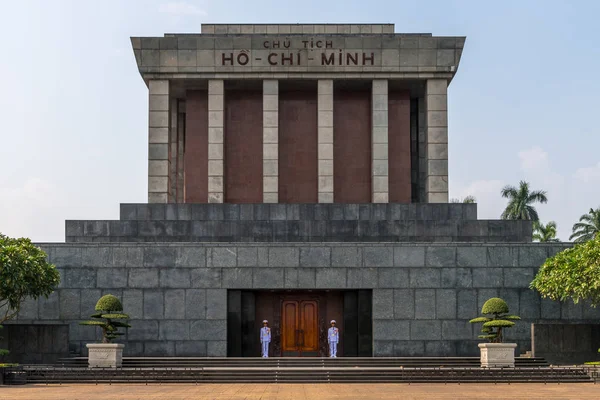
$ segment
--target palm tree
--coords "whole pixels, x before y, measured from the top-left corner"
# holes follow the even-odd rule
[[[540,242],[560,242],[560,239],[556,238],[557,232],[557,227],[556,222],[552,221],[549,222],[545,225],[539,222],[535,222],[533,227],[534,231],[533,236],[533,240]]]
[[[451,199],[450,203],[467,203],[469,204],[476,203],[476,199],[474,196],[470,195],[468,195],[462,200],[455,198]]]
[[[600,231],[600,207],[595,210],[591,208],[589,213],[585,214],[580,217],[579,222],[574,224],[572,229],[573,233],[569,239],[575,239],[574,242],[585,242],[590,240],[594,238]]]
[[[511,186],[506,186],[501,190],[502,197],[509,199],[509,201],[500,218],[507,220],[509,219],[516,220],[526,220],[539,221],[538,213],[532,204],[537,202],[542,203],[547,203],[546,191],[530,191],[528,182],[520,181],[518,188]]]

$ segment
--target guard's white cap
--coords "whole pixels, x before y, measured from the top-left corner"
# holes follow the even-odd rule
[[[265,324],[263,323],[268,323],[268,321],[267,320],[263,320],[262,323]]]
[[[336,321],[335,320],[331,320],[330,324],[331,323],[336,323]]]

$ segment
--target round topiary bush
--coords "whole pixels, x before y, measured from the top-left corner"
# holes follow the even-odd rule
[[[102,329],[102,343],[108,343],[124,334],[121,332],[117,332],[119,327],[127,328],[131,326],[124,322],[113,320],[121,320],[130,318],[127,314],[122,313],[123,307],[119,299],[113,295],[107,294],[99,299],[95,307],[96,312],[90,316],[96,320],[83,321],[79,325],[96,326]]]
[[[482,314],[504,314],[510,312],[507,303],[503,299],[499,298],[489,298],[484,304],[482,308]]]
[[[123,307],[121,302],[116,296],[109,294],[101,297],[98,301],[95,307],[95,311],[123,311]]]
[[[515,320],[520,320],[521,318],[515,315],[509,315],[509,308],[506,302],[500,298],[489,298],[484,304],[482,308],[482,312],[485,316],[475,318],[469,321],[471,323],[483,323],[482,330],[483,335],[479,335],[478,338],[487,339],[492,343],[503,343],[503,328],[508,328],[515,325]]]

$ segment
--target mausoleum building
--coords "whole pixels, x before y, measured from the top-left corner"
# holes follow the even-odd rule
[[[85,355],[85,344],[97,338],[94,329],[77,324],[92,313],[98,297],[109,292],[121,298],[132,325],[123,339],[126,356],[260,356],[259,330],[265,318],[272,328],[271,356],[326,356],[329,321],[335,318],[341,333],[337,356],[461,356],[478,354],[477,326],[469,324],[489,297],[501,296],[523,321],[505,335],[523,351],[532,350],[532,325],[566,321],[583,324],[598,317],[598,312],[578,305],[542,301],[528,286],[543,260],[569,245],[533,243],[530,221],[478,220],[476,204],[448,203],[448,91],[462,55],[465,38],[396,33],[392,24],[287,24],[271,25],[203,24],[200,34],[166,34],[162,37],[131,37],[138,70],[148,89],[148,204],[121,204],[119,221],[66,221],[66,243],[41,244],[61,273],[61,286],[50,298],[26,302],[15,325],[63,327],[55,340],[67,343],[71,351]]]

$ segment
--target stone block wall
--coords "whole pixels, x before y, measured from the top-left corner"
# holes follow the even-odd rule
[[[0,349],[10,349],[10,353],[6,356],[2,357],[1,362],[25,364],[40,363],[48,364],[57,362],[59,359],[69,357],[69,326],[62,324],[17,324],[5,325],[0,332]],[[46,311],[43,307],[40,312],[44,313]]]
[[[519,343],[518,351],[531,350],[531,324],[559,320],[570,323],[588,323],[600,318],[600,310],[542,300],[528,286],[538,267],[548,257],[570,245],[566,244],[463,244],[459,243],[423,244],[322,243],[318,244],[279,243],[259,244],[245,243],[135,244],[42,244],[61,273],[61,286],[50,298],[24,304],[16,323],[69,324],[71,348],[85,353],[85,344],[98,338],[94,328],[79,326],[78,322],[92,313],[96,301],[102,294],[111,293],[120,297],[133,320],[125,338],[127,355],[150,356],[226,356],[227,289],[373,289],[373,356],[458,356],[477,355],[477,327],[469,325],[468,320],[478,315],[483,302],[492,296],[501,296],[523,320],[505,334],[507,339]]]
[[[589,361],[597,361],[600,357],[598,353],[598,348],[600,345],[600,321],[598,318],[599,312],[587,305],[582,307],[578,307],[572,303],[569,304],[577,314],[581,311],[580,318],[595,319],[595,324],[566,324],[556,321],[549,323],[534,324],[532,328],[533,354],[536,357],[542,357],[554,364],[582,364]]]
[[[477,220],[477,204],[388,204],[122,204],[120,221],[66,221],[66,242],[298,242],[531,242],[532,226],[530,221]]]

